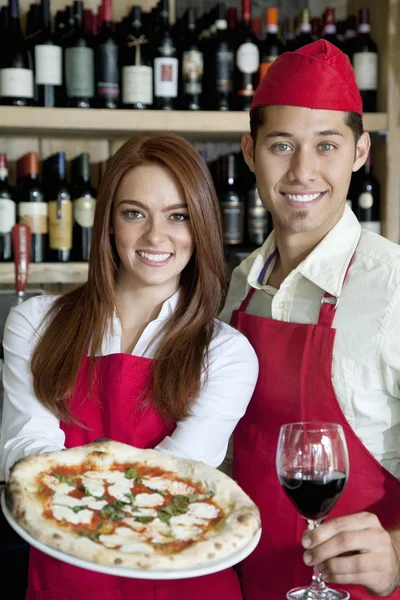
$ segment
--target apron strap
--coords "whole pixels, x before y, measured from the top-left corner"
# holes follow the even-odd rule
[[[323,297],[321,301],[321,305],[319,313],[318,324],[323,326],[332,327],[333,322],[335,314],[340,298],[340,296],[336,297],[326,292]],[[343,282],[343,286],[346,279],[355,254],[354,252],[347,268]]]

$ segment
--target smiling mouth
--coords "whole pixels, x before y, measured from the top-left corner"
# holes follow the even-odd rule
[[[286,199],[292,203],[303,204],[308,203],[313,203],[319,200],[324,196],[326,192],[320,192],[304,194],[292,194],[281,192],[281,193]]]
[[[161,264],[166,263],[168,260],[172,255],[172,253],[150,253],[139,250],[135,252],[139,255],[139,257],[148,263]]]

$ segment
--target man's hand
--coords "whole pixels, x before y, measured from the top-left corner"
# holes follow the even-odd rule
[[[302,546],[307,549],[304,555],[304,562],[308,565],[318,565],[322,572],[324,580],[337,584],[356,584],[365,586],[370,595],[387,596],[400,586],[400,534],[399,529],[390,533],[383,528],[375,514],[365,512],[356,514],[337,518],[330,520],[311,531],[305,532],[302,539]]]

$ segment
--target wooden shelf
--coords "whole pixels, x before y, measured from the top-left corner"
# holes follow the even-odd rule
[[[68,283],[75,284],[84,283],[87,279],[88,267],[87,263],[71,263],[45,263],[37,264],[33,263],[29,265],[28,282],[29,286],[34,284],[39,285],[53,283]],[[0,284],[14,284],[15,280],[15,268],[13,263],[2,263],[0,266]]]
[[[109,138],[122,137],[126,138],[143,131],[169,131],[184,135],[193,139],[224,139],[239,140],[242,133],[249,129],[249,116],[247,112],[189,111],[153,111],[90,109],[26,107],[14,107],[2,106],[0,110],[0,135],[52,136],[61,137],[96,137]],[[369,132],[388,131],[388,118],[386,113],[369,113],[364,116],[364,126]]]

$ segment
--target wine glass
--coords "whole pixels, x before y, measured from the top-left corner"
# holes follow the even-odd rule
[[[286,424],[281,427],[278,441],[276,463],[278,478],[285,492],[300,514],[307,522],[309,531],[320,525],[336,503],[345,487],[349,472],[349,464],[347,446],[342,426],[334,423],[300,422]],[[288,600],[346,600],[351,597],[346,591],[330,589],[321,578],[321,573],[317,564],[314,568],[311,586],[291,589],[286,596]]]

